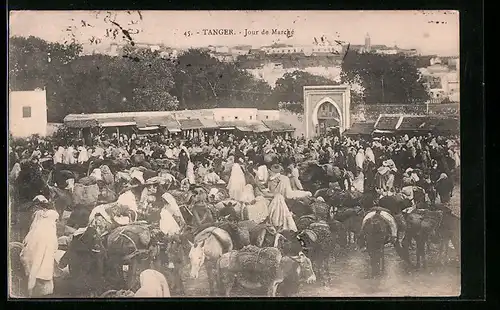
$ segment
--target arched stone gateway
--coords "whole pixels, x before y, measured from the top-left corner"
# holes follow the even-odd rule
[[[336,85],[334,86],[304,86],[304,116],[305,136],[309,139],[322,133],[329,127],[334,127],[338,126],[339,132],[342,134],[346,129],[350,128],[350,86],[346,85]]]

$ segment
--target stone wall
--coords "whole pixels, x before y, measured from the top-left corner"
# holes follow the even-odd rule
[[[375,121],[380,114],[394,114],[431,115],[459,115],[459,103],[452,103],[450,104],[429,104],[429,107],[425,104],[402,105],[390,104],[364,105],[358,105],[351,108],[351,122],[361,121],[363,118],[368,121]]]
[[[428,109],[426,104],[410,105],[396,105],[392,104],[356,106],[351,107],[351,124],[362,121],[377,121],[379,114],[402,114],[425,115],[442,115],[451,116],[449,115],[459,116],[459,103],[453,103],[449,104],[429,104]],[[296,129],[295,135],[299,137],[304,133],[305,135],[305,126],[303,113],[293,113],[282,108],[280,111],[280,120],[286,123],[293,125]]]

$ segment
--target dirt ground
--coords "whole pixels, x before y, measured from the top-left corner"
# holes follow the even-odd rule
[[[303,285],[298,296],[305,297],[400,297],[437,296],[442,297],[459,296],[461,291],[461,278],[460,261],[452,260],[444,264],[437,259],[437,247],[433,244],[428,255],[428,265],[426,269],[418,270],[409,270],[396,253],[392,246],[385,249],[386,268],[384,274],[378,279],[368,279],[369,270],[368,261],[368,254],[352,248],[345,257],[338,258],[336,262],[331,264],[330,275],[330,283],[317,283],[309,285]],[[198,280],[188,279],[186,269],[183,276],[186,289],[186,297],[192,297],[209,296],[209,287],[203,267]],[[460,187],[456,186],[450,204],[453,213],[460,217]],[[249,296],[247,292],[239,292],[238,296]],[[450,256],[456,255],[454,250],[450,250]]]
[[[460,263],[457,259],[443,264],[438,259],[435,244],[428,255],[428,265],[426,269],[418,270],[409,270],[396,253],[392,247],[386,247],[385,253],[386,268],[383,275],[377,279],[368,278],[369,271],[368,260],[368,254],[351,248],[345,257],[340,257],[330,265],[330,275],[328,283],[319,283],[304,285],[300,288],[298,296],[305,297],[393,297],[416,296],[437,296],[444,297],[460,295]],[[209,288],[204,267],[201,271],[199,279],[190,279],[188,275],[188,266],[185,266],[182,276],[185,288],[185,297],[209,297]],[[454,192],[450,206],[454,214],[460,216],[460,188],[458,187]],[[250,296],[249,292],[241,292],[235,291],[235,296]],[[20,240],[13,230],[11,240]],[[454,251],[450,250],[450,256],[454,256]]]

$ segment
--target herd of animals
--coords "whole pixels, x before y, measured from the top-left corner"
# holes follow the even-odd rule
[[[97,205],[112,202],[128,181],[131,167],[142,170],[146,179],[167,172],[177,178],[168,184],[168,190],[176,199],[186,223],[179,234],[172,238],[164,238],[154,223],[140,222],[116,227],[107,235],[101,236],[97,229],[89,226],[84,233],[74,237],[66,244],[61,244],[57,271],[66,270],[55,277],[57,295],[71,297],[113,297],[113,292],[137,289],[139,272],[151,268],[164,272],[176,295],[185,296],[183,269],[189,269],[189,277],[196,279],[202,267],[206,269],[211,296],[230,296],[237,286],[245,292],[255,291],[267,296],[290,296],[299,294],[301,283],[328,282],[329,269],[338,257],[346,254],[349,248],[365,249],[372,276],[379,276],[384,271],[384,248],[389,244],[408,265],[418,269],[426,266],[426,252],[432,244],[439,247],[440,258],[447,260],[450,241],[458,256],[460,252],[459,219],[445,206],[431,204],[417,194],[420,188],[414,188],[417,209],[410,213],[403,212],[410,202],[398,194],[380,197],[374,193],[361,193],[332,186],[335,182],[343,183],[343,179],[328,174],[315,163],[304,163],[300,168],[304,188],[314,193],[312,197],[285,200],[299,231],[279,231],[266,221],[257,223],[247,219],[244,211],[246,204],[230,200],[224,185],[200,185],[185,189],[180,184],[175,162],[166,160],[139,163],[132,160],[108,160],[92,162],[86,167],[65,165],[33,167],[22,167],[29,181],[19,177],[19,183],[10,184],[11,196],[16,198],[11,208],[13,224],[23,237],[29,227],[29,199],[23,200],[20,188],[27,186],[45,191],[58,212],[71,211],[70,217],[64,224],[75,230],[86,227],[89,213]],[[113,175],[113,181],[100,187],[94,202],[76,203],[74,195],[62,186],[67,178],[73,178],[84,192],[89,185],[83,185],[80,181],[86,178],[92,169],[107,166]],[[10,242],[12,290],[22,296],[23,271],[19,261],[22,242]],[[195,202],[205,202],[214,218],[214,223],[198,226],[193,224],[190,206]],[[211,188],[217,188],[217,196]]]

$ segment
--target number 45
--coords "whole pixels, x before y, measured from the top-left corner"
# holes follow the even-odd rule
[[[185,34],[184,35],[187,37],[193,36],[192,35],[191,31],[187,31],[183,33]]]

